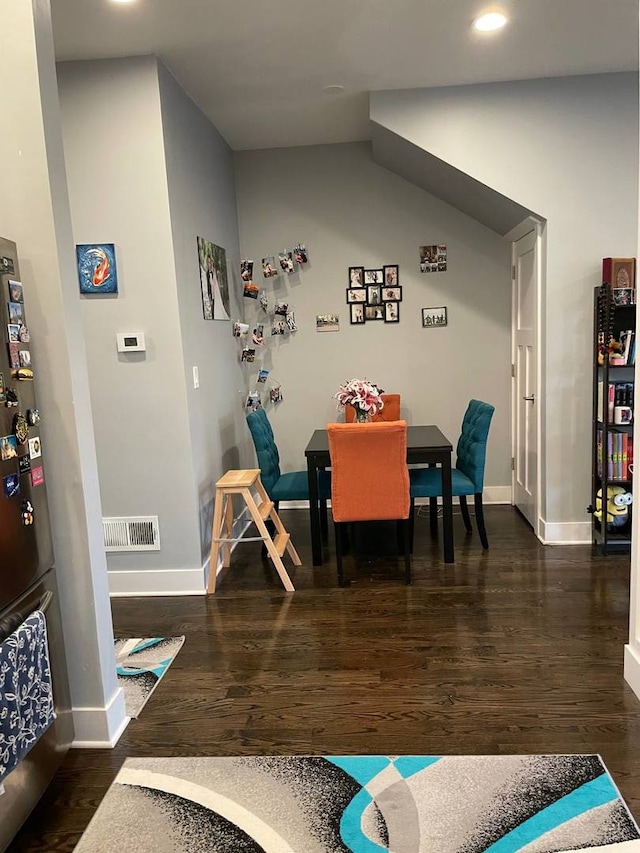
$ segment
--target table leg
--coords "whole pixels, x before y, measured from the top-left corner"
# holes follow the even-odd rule
[[[451,458],[450,454],[447,454],[442,465],[443,527],[444,537],[444,559],[445,563],[454,563],[453,523],[452,486]]]
[[[314,566],[318,566],[323,564],[322,542],[318,488],[318,479],[317,468],[314,460],[311,457],[307,458],[308,481],[311,535],[312,547],[312,561]]]

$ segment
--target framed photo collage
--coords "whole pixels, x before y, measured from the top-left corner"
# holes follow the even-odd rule
[[[388,323],[398,323],[400,316],[399,306],[402,299],[402,288],[399,284],[399,265],[387,265],[379,269],[366,269],[360,266],[349,267],[348,286],[346,290],[346,299],[350,314],[350,324],[355,325],[361,325],[373,321],[382,321]]]

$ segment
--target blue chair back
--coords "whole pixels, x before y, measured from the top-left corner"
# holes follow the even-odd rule
[[[246,420],[250,430],[256,451],[257,459],[261,474],[261,480],[268,494],[271,495],[272,490],[281,475],[279,461],[279,455],[273,432],[265,411],[263,409],[247,414]]]
[[[457,446],[457,457],[456,468],[461,471],[474,483],[475,493],[482,493],[483,485],[487,442],[490,425],[495,408],[490,404],[473,399],[469,403],[463,419],[461,434]]]

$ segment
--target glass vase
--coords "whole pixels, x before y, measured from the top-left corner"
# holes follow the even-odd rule
[[[371,419],[369,411],[360,408],[356,406],[354,407],[356,416],[356,421],[359,423],[365,423],[370,422]]]

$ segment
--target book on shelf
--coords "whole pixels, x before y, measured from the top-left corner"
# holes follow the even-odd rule
[[[631,479],[631,467],[633,463],[633,437],[627,433],[613,429],[608,431],[606,457],[603,452],[603,430],[600,426],[597,430],[596,447],[596,469],[598,477],[604,478],[604,465],[606,461],[606,480],[611,481],[627,481]]]
[[[634,406],[634,382],[609,382],[606,391],[606,411],[605,408],[605,395],[604,380],[598,380],[597,419],[605,423],[605,410],[606,412],[606,423],[614,423],[614,416],[615,408],[619,406],[627,406],[633,410]]]
[[[631,354],[632,346],[635,335],[633,330],[620,331],[620,342],[622,346],[622,353],[621,351],[623,366],[627,366],[632,364],[631,360]]]

